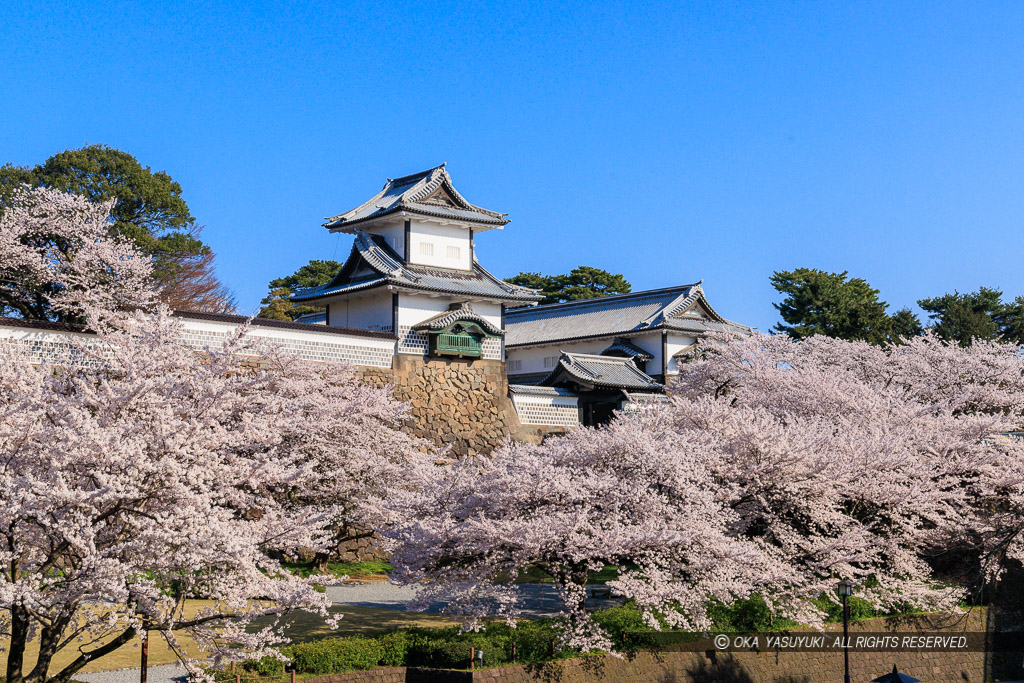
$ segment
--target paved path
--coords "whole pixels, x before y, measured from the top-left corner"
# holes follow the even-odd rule
[[[334,604],[359,606],[390,609],[403,609],[415,596],[415,588],[398,586],[385,582],[368,582],[364,583],[350,582],[327,587],[327,594]],[[564,605],[560,599],[554,586],[549,584],[524,584],[519,587],[523,598],[523,612],[529,616],[539,617],[556,615],[564,609]],[[600,608],[619,604],[619,600],[591,599],[587,601],[588,608]],[[444,603],[437,603],[430,606],[426,611],[430,613],[441,612]]]
[[[119,670],[76,674],[73,678],[88,683],[138,683],[140,676],[139,667]],[[148,667],[147,683],[182,683],[187,680],[186,671],[183,667],[173,664]]]

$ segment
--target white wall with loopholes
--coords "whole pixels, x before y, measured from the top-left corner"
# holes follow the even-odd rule
[[[102,349],[89,335],[67,332],[0,325],[0,345],[33,364],[88,367],[98,367],[103,365],[104,354]]]
[[[515,386],[511,392],[513,403],[521,423],[525,425],[534,425],[573,427],[580,425],[580,413],[578,403],[578,397],[553,393],[540,388],[534,391],[522,386]]]
[[[248,333],[255,342],[276,344],[306,360],[321,362],[345,362],[356,365],[387,368],[391,368],[395,341],[385,338],[378,338],[311,330],[300,330],[253,325]],[[42,329],[0,322],[0,342],[35,364],[74,365],[102,365],[102,353],[95,353],[98,343],[92,335],[68,331]],[[220,346],[238,323],[187,319],[183,318],[183,341],[198,350]]]

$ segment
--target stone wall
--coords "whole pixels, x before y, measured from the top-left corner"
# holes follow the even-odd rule
[[[521,424],[509,394],[504,362],[492,360],[427,359],[418,355],[399,354],[394,356],[392,368],[355,366],[362,382],[375,386],[391,386],[394,398],[409,403],[410,409],[405,428],[412,435],[426,439],[440,447],[448,446],[458,456],[488,454],[509,439],[538,444],[547,436],[564,433],[565,428]],[[332,558],[344,562],[385,559],[387,555],[377,546],[376,537],[362,537],[341,543]]]
[[[418,355],[397,354],[391,369],[358,367],[363,382],[377,386],[392,385],[394,398],[411,404],[407,428],[411,434],[424,438],[439,446],[449,446],[454,454],[461,456],[467,455],[488,454],[509,438],[536,443],[548,434],[565,432],[563,428],[523,427],[508,393],[508,382],[503,362],[495,360],[426,359]]]

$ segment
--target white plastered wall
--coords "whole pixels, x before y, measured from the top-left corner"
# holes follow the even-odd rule
[[[676,333],[668,333],[666,345],[668,358],[668,374],[674,374],[678,373],[678,368],[675,360],[672,356],[684,350],[696,342],[696,337],[684,335]]]
[[[328,324],[333,326],[382,331],[392,331],[392,292],[382,289],[372,294],[361,297],[348,297],[329,303],[329,317]]]
[[[390,367],[394,351],[394,342],[390,339],[328,332],[313,325],[309,329],[281,328],[253,324],[248,331],[249,338],[264,343],[275,344],[307,360],[326,362],[343,361],[358,365]],[[0,344],[12,347],[35,363],[78,364],[96,364],[96,359],[69,350],[69,340],[75,338],[88,344],[98,343],[94,335],[16,327],[0,325]],[[182,325],[182,341],[197,349],[219,348],[240,323],[179,318]]]
[[[374,225],[366,230],[366,232],[384,237],[387,243],[399,256],[403,256],[405,247],[404,244],[405,235],[404,226],[404,221],[394,222]]]
[[[413,326],[450,309],[451,305],[465,301],[465,298],[445,297],[432,297],[425,295],[402,292],[399,296],[398,321],[399,353],[425,353],[427,349],[427,338],[425,334],[411,330]],[[501,305],[497,303],[474,301],[470,303],[474,311],[481,315],[497,328],[501,328]],[[502,347],[499,339],[486,339],[483,344],[484,358],[500,360]]]
[[[410,239],[409,262],[415,264],[465,270],[471,270],[471,253],[470,230],[461,226],[437,224],[413,219],[410,228]],[[430,244],[432,253],[423,253],[422,244]],[[457,257],[449,257],[449,246],[457,250]]]

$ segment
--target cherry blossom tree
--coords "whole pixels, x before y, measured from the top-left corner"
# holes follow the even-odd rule
[[[293,577],[272,556],[326,548],[338,523],[379,523],[379,495],[400,484],[419,457],[410,440],[393,426],[403,409],[382,390],[359,384],[350,368],[299,361],[270,347],[260,348],[257,367],[239,366],[239,359],[257,351],[242,329],[222,347],[200,355],[180,342],[180,323],[165,312],[136,315],[124,329],[105,333],[101,342],[78,348],[76,358],[96,361],[77,368],[34,368],[11,351],[2,351],[0,393],[0,533],[5,540],[0,553],[0,606],[5,612],[0,628],[9,638],[7,681],[66,681],[86,663],[135,638],[141,629],[162,631],[172,645],[182,629],[203,646],[225,656],[241,656],[224,648],[234,645],[261,656],[281,640],[281,623],[250,633],[244,627],[258,616],[283,614],[300,608],[327,616],[327,600],[310,581]],[[48,671],[54,653],[67,646],[80,652],[78,659],[56,672]],[[29,640],[38,640],[42,652],[35,667],[27,668],[23,655]],[[196,614],[186,613],[187,598],[206,598],[214,602]]]
[[[468,458],[434,470],[424,470],[421,485],[390,500],[405,521],[388,532],[399,545],[392,557],[396,581],[421,587],[415,609],[439,600],[450,601],[451,611],[466,616],[470,628],[484,614],[501,614],[513,620],[517,616],[518,586],[507,581],[528,566],[544,570],[554,581],[569,611],[563,645],[585,649],[610,649],[611,643],[584,610],[586,575],[609,564],[622,566],[621,578],[614,584],[619,592],[650,608],[653,625],[655,607],[676,626],[708,628],[707,608],[710,597],[727,603],[779,578],[782,568],[753,544],[734,537],[729,531],[740,519],[719,499],[711,473],[711,449],[701,441],[663,430],[664,419],[651,411],[598,430],[579,429],[564,437],[548,439],[543,445],[511,444],[489,457]]]
[[[809,597],[819,592],[831,598],[830,585],[836,577],[863,582],[860,595],[880,606],[948,607],[964,594],[962,587],[941,585],[932,567],[935,555],[969,547],[981,554],[991,576],[998,573],[997,555],[1019,557],[1024,449],[1020,440],[1000,435],[1020,428],[1024,399],[1024,362],[1015,346],[985,341],[967,349],[945,344],[930,334],[890,348],[817,336],[797,343],[785,337],[760,335],[745,340],[711,339],[697,361],[686,365],[673,388],[672,431],[706,435],[717,452],[715,475],[743,522],[735,531],[759,542],[791,564],[800,577],[787,595]]]
[[[380,500],[420,468],[434,466],[396,426],[405,409],[384,390],[360,384],[350,366],[305,362],[252,338],[242,325],[219,347],[200,353],[183,343],[181,323],[164,308],[141,310],[151,299],[145,288],[146,262],[91,227],[103,219],[67,197],[40,190],[25,209],[6,211],[2,225],[3,254],[23,272],[54,282],[53,302],[84,316],[96,334],[69,339],[70,352],[50,366],[34,367],[16,346],[0,345],[0,630],[8,644],[6,677],[9,683],[60,683],[69,680],[86,664],[147,632],[159,630],[194,673],[201,667],[182,654],[175,635],[184,632],[217,657],[276,654],[288,615],[299,608],[328,617],[326,596],[316,590],[317,579],[299,579],[272,558],[306,549],[327,549],[338,524],[383,524],[389,513]],[[59,218],[60,235],[84,239],[67,262],[60,253],[41,260],[35,244],[16,238]],[[62,649],[78,653],[71,663],[52,671],[53,656]],[[38,645],[40,654],[34,664],[25,657],[30,641]],[[207,600],[197,612],[187,606],[191,597]],[[125,287],[131,281],[140,287],[133,300]]]
[[[46,188],[24,188],[14,192],[0,216],[0,314],[12,312],[23,317],[81,321],[85,308],[91,308],[95,317],[102,318],[102,312],[149,305],[156,298],[151,283],[152,267],[150,261],[126,241],[109,237],[108,230],[113,201],[93,203],[81,196]]]
[[[609,564],[620,566],[620,577],[609,584],[617,594],[635,600],[650,624],[707,629],[707,605],[759,592],[775,613],[809,624],[820,624],[825,615],[811,601],[832,594],[839,578],[860,582],[859,595],[879,607],[949,608],[965,593],[960,587],[942,584],[930,563],[935,551],[970,541],[987,553],[1020,556],[1022,442],[999,435],[1018,427],[1024,402],[1024,365],[1016,348],[984,342],[968,349],[945,345],[930,335],[890,349],[821,337],[795,342],[786,337],[758,335],[741,339],[713,338],[703,344],[672,387],[667,404],[619,415],[607,428],[582,428],[538,446],[511,444],[488,459],[468,459],[435,471],[426,470],[420,486],[392,500],[407,520],[390,533],[401,544],[393,559],[400,580],[414,585],[430,579],[419,605],[445,598],[472,623],[484,614],[516,615],[516,586],[499,582],[527,567],[540,567],[554,578],[568,609],[566,645],[606,650],[610,643],[586,616],[583,603],[587,572]]]

